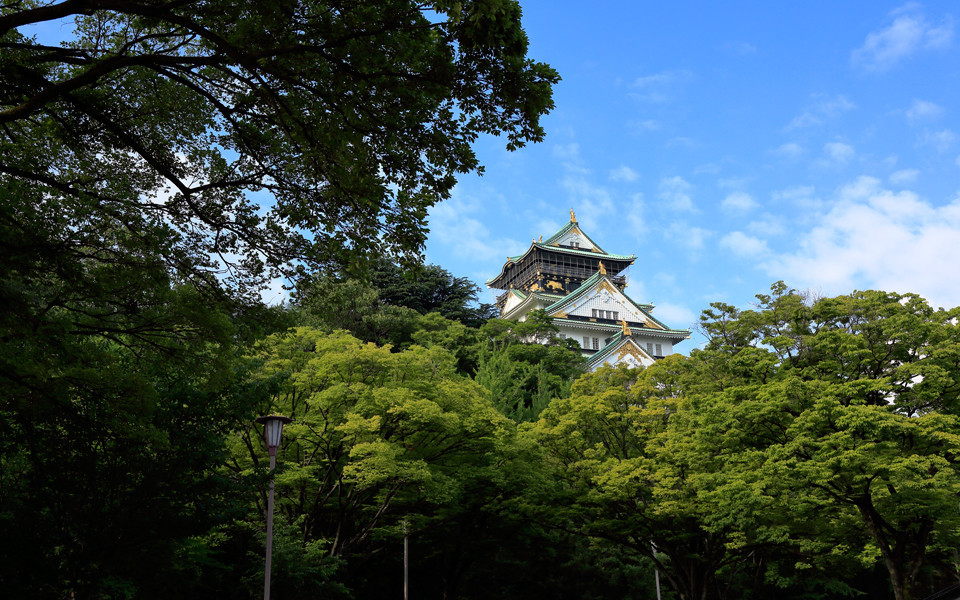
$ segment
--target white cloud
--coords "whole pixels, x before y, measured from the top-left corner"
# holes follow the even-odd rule
[[[755,209],[758,205],[756,201],[748,194],[743,192],[735,192],[728,195],[722,202],[721,206],[724,211],[730,213],[745,213]]]
[[[627,223],[634,234],[638,236],[642,234],[646,231],[645,214],[645,205],[642,193],[636,193],[631,198],[630,204],[626,213]]]
[[[802,146],[794,142],[789,142],[784,144],[783,144],[776,149],[772,151],[775,154],[790,159],[795,159],[800,157],[805,151]]]
[[[579,148],[579,144],[575,142],[567,144],[559,144],[554,146],[552,152],[553,156],[562,160],[580,160]]]
[[[693,148],[697,146],[697,142],[692,138],[681,136],[680,136],[669,139],[665,145],[669,148],[679,147],[684,148]]]
[[[906,113],[909,120],[914,121],[922,119],[928,119],[935,118],[943,114],[944,110],[942,107],[932,102],[915,99]]]
[[[511,239],[495,237],[477,217],[490,200],[464,193],[458,186],[453,189],[452,197],[431,207],[428,218],[431,240],[443,246],[445,252],[461,257],[474,259],[478,262],[482,262],[501,264],[505,256],[518,254],[528,247],[528,243]]]
[[[920,140],[921,144],[933,147],[937,152],[944,153],[950,150],[957,138],[956,134],[950,130],[946,129],[938,132],[925,132]]]
[[[894,192],[883,188],[877,178],[861,177],[839,190],[829,211],[821,216],[814,227],[800,235],[802,241],[794,251],[782,254],[765,262],[763,268],[772,277],[785,280],[792,286],[820,289],[828,295],[848,293],[854,289],[880,289],[890,291],[919,293],[936,306],[952,307],[960,304],[960,279],[951,276],[960,260],[960,200],[960,196],[945,206],[934,206],[911,191]]]
[[[694,174],[717,174],[721,171],[721,167],[714,163],[708,163],[701,165],[697,166],[694,170]]]
[[[779,201],[795,202],[799,200],[806,200],[812,197],[815,192],[815,188],[812,186],[797,186],[785,189],[786,190],[773,191],[773,199]]]
[[[611,215],[617,214],[618,210],[610,191],[605,187],[594,184],[581,174],[571,171],[561,181],[562,187],[568,192],[570,205],[574,208],[578,220],[585,228],[595,232],[603,231],[608,223]]]
[[[284,285],[289,287],[290,282],[284,279],[279,278],[268,281],[267,287],[260,291],[260,295],[263,302],[270,306],[278,306],[290,300],[290,290],[284,289]]]
[[[938,25],[931,24],[923,14],[918,11],[918,5],[909,4],[891,14],[896,17],[890,25],[868,34],[862,46],[851,53],[852,64],[870,71],[884,71],[894,66],[903,59],[923,50],[946,48],[950,45],[953,33],[953,23],[949,18]]]
[[[706,241],[714,233],[705,229],[689,225],[685,223],[678,222],[671,224],[666,233],[668,238],[676,241],[678,246],[684,247],[689,250],[695,253],[703,249]]]
[[[829,119],[835,118],[845,112],[855,109],[856,105],[841,94],[830,98],[822,94],[811,95],[813,102],[805,108],[803,112],[792,120],[783,130],[790,131],[822,124]]]
[[[657,120],[651,119],[645,120],[631,120],[628,124],[629,127],[636,132],[657,131],[661,126]]]
[[[777,202],[786,202],[801,209],[801,214],[810,216],[814,211],[820,210],[824,203],[823,200],[816,195],[816,189],[812,186],[797,186],[790,188],[772,192],[772,199]]]
[[[639,175],[634,170],[627,166],[622,165],[610,171],[610,179],[614,181],[630,182],[634,182],[639,179]]]
[[[646,88],[688,81],[692,75],[689,71],[683,70],[673,70],[669,71],[665,71],[655,74],[636,78],[633,83],[633,87],[640,88]]]
[[[901,185],[914,182],[919,174],[918,169],[904,169],[893,172],[889,177],[888,180],[892,185]]]
[[[760,256],[768,254],[769,250],[765,241],[755,237],[747,235],[739,231],[735,231],[722,237],[720,241],[720,246],[728,250],[741,257],[747,258]]]
[[[682,305],[670,303],[655,304],[653,313],[654,317],[671,327],[682,329],[691,328],[695,327],[698,322],[698,314],[687,307]],[[683,350],[685,353],[689,350]]]
[[[828,163],[837,166],[842,166],[848,163],[854,157],[855,152],[852,146],[839,142],[831,142],[824,145],[824,154],[829,159]]]
[[[693,76],[691,72],[686,70],[671,70],[636,78],[631,85],[637,92],[631,92],[630,96],[649,102],[660,103],[667,102],[683,85],[692,80]]]
[[[749,179],[745,177],[725,177],[717,180],[717,186],[722,189],[727,189],[738,190],[743,188],[749,183]]]
[[[749,43],[741,41],[735,41],[733,42],[728,42],[723,44],[722,47],[726,52],[736,55],[744,56],[754,54],[757,52],[757,48],[753,45]]]
[[[690,193],[692,189],[692,185],[679,176],[669,178],[665,178],[660,181],[659,188],[659,196],[665,203],[666,208],[675,211],[691,211],[695,210]]]
[[[784,234],[785,230],[784,224],[782,223],[781,219],[771,214],[763,214],[760,218],[750,222],[746,228],[753,233],[765,237],[780,236]]]

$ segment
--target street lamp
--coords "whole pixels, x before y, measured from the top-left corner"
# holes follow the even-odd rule
[[[278,414],[257,417],[255,421],[264,425],[264,436],[269,456],[269,466],[270,472],[267,511],[266,542],[266,554],[264,588],[264,600],[270,600],[270,586],[272,555],[272,548],[274,501],[274,471],[276,463],[276,454],[279,447],[282,434],[283,425],[292,422],[293,419]]]

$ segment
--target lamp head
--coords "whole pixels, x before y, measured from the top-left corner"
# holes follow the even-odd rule
[[[294,419],[278,414],[262,416],[255,419],[256,422],[264,425],[264,437],[268,452],[270,456],[275,456],[281,440],[283,425],[292,422]]]

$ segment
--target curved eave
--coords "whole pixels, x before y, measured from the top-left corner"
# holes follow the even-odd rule
[[[495,286],[495,282],[505,276],[507,267],[511,265],[521,263],[533,251],[537,249],[549,252],[554,252],[579,256],[597,258],[598,260],[607,259],[611,261],[622,261],[631,264],[638,258],[634,255],[619,255],[582,250],[577,250],[546,245],[545,243],[533,242],[531,245],[523,254],[512,257],[508,257],[502,268],[500,273],[495,277],[487,280],[485,283],[488,287],[496,289],[506,289]]]
[[[600,364],[616,351],[627,344],[632,343],[642,355],[647,357],[652,361],[656,360],[636,341],[618,334],[602,349],[593,355],[589,357],[586,364],[587,368],[591,369]]]
[[[507,319],[515,318],[529,311],[531,305],[537,302],[543,303],[545,307],[557,301],[556,299],[551,297],[535,293],[531,293],[521,302],[509,311],[506,313],[502,314],[500,318]]]
[[[633,337],[644,337],[663,338],[678,343],[688,338],[690,334],[690,330],[663,330],[644,327],[635,323],[630,326]],[[601,323],[592,321],[583,321],[563,318],[553,317],[552,322],[558,326],[565,326],[570,328],[596,331],[603,330],[622,332],[622,325],[616,324]]]
[[[545,243],[534,242],[532,246],[537,247],[543,250],[580,256],[593,257],[601,259],[606,258],[611,260],[626,261],[634,262],[638,258],[634,255],[620,255],[608,253],[602,250],[598,252],[589,250],[581,250],[568,248],[559,246],[549,245]]]

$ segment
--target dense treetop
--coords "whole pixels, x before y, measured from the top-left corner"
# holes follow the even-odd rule
[[[269,275],[291,271],[293,259],[308,268],[347,263],[350,255],[392,255],[408,264],[417,260],[424,238],[426,209],[449,194],[457,174],[480,168],[470,145],[481,134],[504,134],[511,150],[543,137],[538,118],[552,106],[551,86],[558,78],[553,70],[526,57],[527,39],[520,25],[520,7],[514,0],[421,3],[410,0],[368,2],[284,1],[279,2],[156,0],[128,2],[68,0],[61,2],[15,1],[0,7],[0,124],[0,189],[3,193],[5,238],[65,261],[162,263],[180,277],[242,291]],[[45,45],[22,33],[24,26],[54,20],[74,20],[75,34],[60,46]]]

